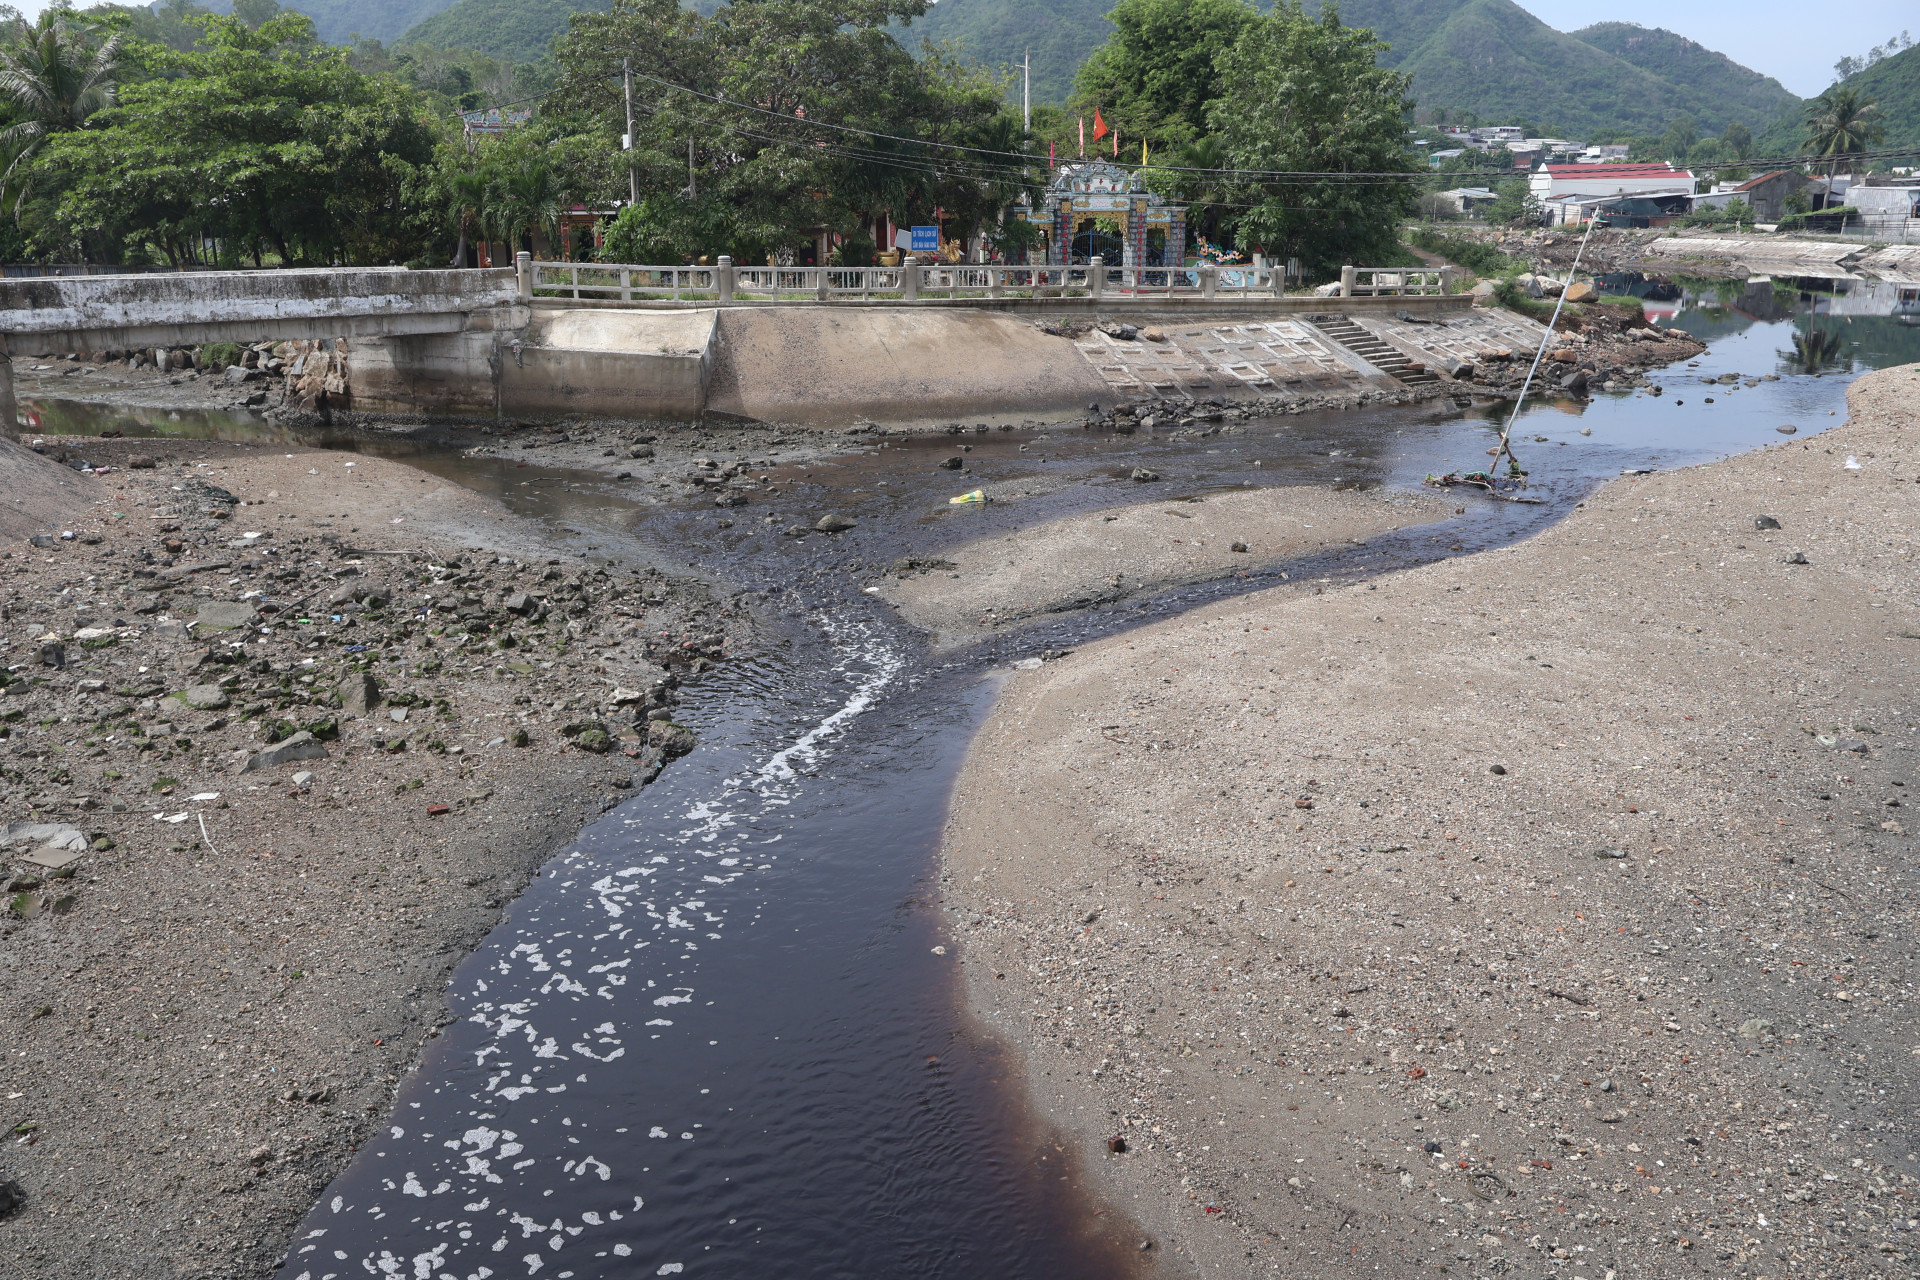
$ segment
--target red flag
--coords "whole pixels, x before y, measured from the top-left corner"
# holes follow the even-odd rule
[[[1100,110],[1096,106],[1093,137],[1097,141],[1105,137],[1109,130],[1101,115]]]
[[[1050,169],[1056,167],[1055,146],[1055,142],[1049,141],[1049,165]]]
[[[1084,118],[1077,118],[1079,134],[1079,154],[1084,158],[1085,136],[1085,123]]]

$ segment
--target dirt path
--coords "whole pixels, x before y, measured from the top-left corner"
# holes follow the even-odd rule
[[[946,896],[976,1009],[992,1030],[1024,1046],[1033,1097],[1082,1142],[1114,1202],[1146,1225],[1167,1274],[1410,1277],[1448,1266],[1472,1275],[1871,1276],[1912,1260],[1920,1030],[1914,1010],[1914,790],[1920,786],[1915,540],[1920,514],[1920,365],[1862,377],[1845,426],[1708,466],[1613,482],[1557,527],[1519,546],[1409,571],[1316,598],[1245,596],[1013,675],[962,776],[948,834]]]

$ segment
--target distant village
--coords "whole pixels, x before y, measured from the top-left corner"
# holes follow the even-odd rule
[[[1559,138],[1528,136],[1524,126],[1435,129],[1443,145],[1425,137],[1414,142],[1436,170],[1468,156],[1482,172],[1491,156],[1510,156],[1517,180],[1526,181],[1530,212],[1544,226],[1579,225],[1591,220],[1617,228],[1653,228],[1675,225],[1709,212],[1728,226],[1771,232],[1792,215],[1829,214],[1809,222],[1808,230],[1856,233],[1903,242],[1920,230],[1920,170],[1901,166],[1884,173],[1823,172],[1812,167],[1767,168],[1737,180],[1713,181],[1710,176],[1669,162],[1633,163],[1628,145],[1591,145]],[[1428,205],[1430,215],[1480,220],[1500,199],[1500,191],[1486,185],[1437,191]]]

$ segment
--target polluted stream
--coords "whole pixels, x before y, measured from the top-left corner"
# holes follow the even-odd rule
[[[324,443],[391,455],[497,496],[597,558],[695,570],[760,602],[760,651],[702,675],[681,707],[701,746],[587,829],[549,863],[450,982],[451,1022],[400,1086],[393,1110],[300,1226],[280,1274],[284,1280],[360,1277],[911,1276],[1120,1277],[1149,1271],[1157,1252],[1086,1187],[1085,1164],[1104,1154],[1069,1150],[1028,1109],[1021,1070],[966,1014],[957,962],[942,927],[938,849],[952,782],[1006,664],[1073,647],[1234,594],[1271,587],[1301,591],[1511,542],[1547,527],[1608,477],[1705,461],[1835,425],[1853,362],[1797,372],[1794,318],[1735,321],[1696,364],[1654,374],[1666,392],[1530,405],[1514,433],[1537,505],[1514,505],[1456,489],[1457,515],[1324,554],[1008,627],[971,647],[935,653],[866,588],[894,561],[1081,511],[1210,495],[1251,485],[1419,488],[1425,475],[1479,469],[1509,405],[1487,401],[1272,419],[1205,435],[999,432],[864,441],[851,452],[777,469],[774,495],[737,509],[633,502],[616,481],[378,438],[329,437]],[[792,539],[781,531],[835,509],[856,518],[851,532]],[[1014,480],[1029,497],[955,508],[949,496]],[[967,444],[964,474],[937,465]],[[1165,477],[1149,486],[1124,478],[1137,466]]]

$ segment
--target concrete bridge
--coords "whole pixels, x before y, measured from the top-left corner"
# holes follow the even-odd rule
[[[524,253],[514,268],[483,270],[330,269],[0,279],[0,429],[15,425],[10,357],[285,339],[346,339],[349,405],[361,410],[496,417],[570,414],[687,421],[708,413],[796,421],[845,422],[857,416],[903,419],[1067,411],[1123,393],[1191,397],[1211,392],[1269,394],[1289,387],[1405,381],[1403,366],[1446,369],[1480,347],[1511,345],[1511,337],[1454,332],[1424,346],[1382,330],[1370,336],[1402,353],[1393,369],[1374,367],[1357,348],[1287,318],[1334,312],[1387,328],[1410,310],[1429,320],[1476,314],[1443,273],[1349,268],[1337,297],[1286,297],[1271,268],[1196,269],[1073,267],[734,268],[535,263]],[[1042,317],[1124,320],[1167,330],[1165,343],[1063,342],[1032,323]]]

